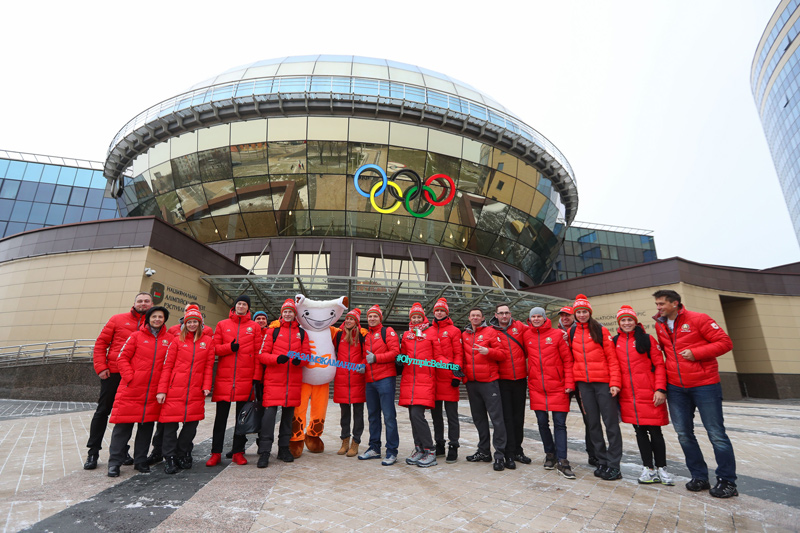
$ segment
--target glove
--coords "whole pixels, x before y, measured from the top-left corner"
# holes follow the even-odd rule
[[[357,373],[362,374],[366,373],[365,372],[365,366],[361,366],[357,369]]]
[[[452,372],[455,378],[464,378],[465,376],[465,374],[459,369],[457,370],[453,370]]]
[[[235,353],[236,352],[238,352],[239,348],[240,348],[239,343],[234,341],[234,342],[231,343],[231,351]]]
[[[453,387],[457,387],[459,386],[461,382],[459,379],[453,378],[451,381],[451,386]]]
[[[288,355],[282,354],[284,355],[279,355],[277,358],[277,363],[280,364],[284,364],[289,361],[289,359]]]
[[[370,351],[367,351],[366,359],[367,363],[372,364],[376,363],[376,357],[374,353]]]
[[[300,358],[298,357],[294,358],[292,358],[292,364],[296,366],[299,366],[301,363],[302,362]]]

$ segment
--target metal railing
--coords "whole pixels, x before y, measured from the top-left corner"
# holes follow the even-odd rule
[[[10,367],[57,363],[84,362],[91,362],[95,339],[77,339],[11,346],[0,347],[0,367]]]

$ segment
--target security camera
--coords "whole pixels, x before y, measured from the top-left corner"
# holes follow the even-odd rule
[[[151,277],[155,275],[157,271],[151,268],[145,268],[144,272],[147,277]]]

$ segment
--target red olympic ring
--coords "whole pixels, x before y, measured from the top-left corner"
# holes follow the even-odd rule
[[[443,206],[450,202],[455,197],[455,186],[451,177],[444,174],[436,174],[427,178],[423,184],[429,187],[436,180],[444,179],[448,185],[448,190],[446,198],[442,199],[444,191],[441,196],[435,200],[431,196],[430,192],[428,190],[424,190],[424,196],[425,200],[434,206]]]

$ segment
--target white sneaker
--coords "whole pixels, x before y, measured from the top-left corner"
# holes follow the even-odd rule
[[[371,449],[367,449],[363,454],[358,455],[358,459],[363,460],[373,459],[380,458],[381,456],[380,452],[378,452],[370,448]]]
[[[644,466],[641,474],[638,479],[638,483],[643,484],[650,484],[655,483],[659,481],[658,474],[655,470]]]
[[[660,481],[663,485],[673,486],[674,484],[673,476],[667,472],[666,467],[659,467],[657,471],[657,475]]]
[[[406,459],[406,463],[410,465],[414,465],[418,464],[419,460],[423,458],[425,454],[424,450],[420,447],[416,447],[413,453]]]
[[[391,454],[387,453],[387,454],[381,463],[384,466],[389,466],[393,465],[397,461],[397,457],[395,454]]]

